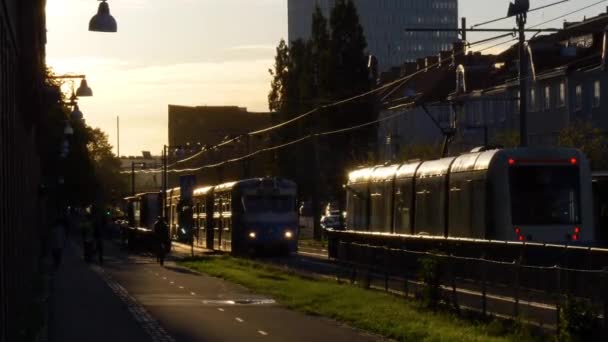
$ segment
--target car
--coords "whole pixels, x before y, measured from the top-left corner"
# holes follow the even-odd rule
[[[322,216],[320,222],[323,229],[327,229],[342,230],[344,229],[344,226],[342,216],[340,212],[332,210],[333,211],[331,211],[325,214],[327,215]]]

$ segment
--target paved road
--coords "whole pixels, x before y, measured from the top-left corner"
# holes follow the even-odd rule
[[[126,334],[109,341],[141,341],[141,331],[146,333],[151,341],[305,341],[317,340],[340,341],[377,341],[379,337],[366,334],[331,320],[306,315],[288,310],[274,303],[272,299],[254,294],[245,288],[219,279],[197,274],[175,266],[171,261],[162,268],[147,257],[137,256],[129,256],[114,245],[108,245],[106,249],[109,254],[103,267],[90,266],[92,273],[108,285],[115,297],[108,302],[115,302],[118,297],[127,307],[131,317],[120,318],[128,325],[136,321],[137,328],[133,330],[139,335],[132,337]],[[114,315],[116,308],[107,308],[107,315]],[[57,341],[77,341],[74,339],[58,339]],[[118,328],[118,335],[126,328]],[[124,309],[120,314],[125,315]],[[108,329],[115,329],[109,325]]]

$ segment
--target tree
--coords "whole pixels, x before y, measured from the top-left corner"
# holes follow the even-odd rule
[[[120,174],[121,163],[119,158],[113,154],[113,146],[109,143],[107,134],[98,128],[94,128],[88,127],[89,141],[87,145],[87,149],[94,168],[97,182],[103,186],[99,190],[104,201],[111,200],[114,196],[125,193],[126,187],[124,179]]]
[[[420,160],[424,161],[429,160],[439,159],[441,156],[442,147],[441,144],[407,144],[400,149],[399,153],[398,160]]]
[[[290,62],[289,49],[284,39],[282,39],[276,49],[276,53],[274,69],[269,69],[269,72],[272,77],[270,94],[268,95],[269,107],[271,112],[281,113],[284,112],[284,105],[288,96],[287,91],[286,93],[289,74],[289,66]]]
[[[496,134],[493,140],[493,145],[497,145],[506,148],[517,148],[520,144],[520,137],[519,132],[515,131],[504,131]]]
[[[301,120],[280,130],[275,137],[274,142],[285,142],[314,133],[344,128],[374,120],[377,116],[374,110],[374,98],[363,98],[354,102],[329,108],[321,107],[326,104],[347,98],[368,91],[371,87],[367,67],[366,42],[356,9],[352,1],[339,0],[331,13],[329,24],[319,7],[313,13],[310,41],[295,40],[288,47],[284,40],[279,43],[275,60],[274,70],[269,70],[272,78],[269,100],[269,109],[274,112],[275,122],[284,122],[315,108],[321,108],[305,120]],[[362,160],[366,160],[374,134],[374,127],[368,128],[323,138],[320,142],[319,158],[322,162],[320,173],[324,175],[327,182],[323,187],[334,193],[340,191],[347,169]],[[310,169],[302,166],[312,163],[312,144],[299,144],[279,151],[279,165],[284,176],[294,177],[299,184],[311,184]],[[303,192],[308,192],[311,186],[303,186]]]
[[[580,149],[589,159],[593,170],[604,169],[608,167],[608,162],[606,158],[608,150],[608,142],[606,132],[594,126],[592,122],[588,121],[576,121],[565,128],[559,133],[558,142],[559,146],[575,148]]]

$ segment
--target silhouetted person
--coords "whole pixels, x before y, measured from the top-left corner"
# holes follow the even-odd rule
[[[51,229],[50,239],[51,241],[51,248],[53,260],[53,266],[56,271],[59,267],[61,262],[64,244],[66,238],[65,233],[66,224],[65,219],[57,218],[54,224]]]
[[[94,235],[95,245],[98,257],[99,263],[101,266],[103,263],[103,231],[107,222],[107,220],[105,216],[103,216],[101,220],[96,222],[98,223],[94,225]]]
[[[86,262],[91,262],[93,256],[95,251],[94,252],[95,247],[94,240],[94,230],[93,216],[88,212],[85,218],[81,223],[83,246],[84,258]]]
[[[159,216],[156,221],[154,225],[154,231],[156,244],[157,254],[157,260],[163,267],[166,252],[168,248],[169,233],[167,225],[163,218]]]

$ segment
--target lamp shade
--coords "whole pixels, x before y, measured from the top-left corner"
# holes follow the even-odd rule
[[[79,105],[75,105],[73,110],[71,114],[71,119],[74,120],[82,120],[84,116],[83,117],[83,113],[80,110],[78,106]]]
[[[100,32],[117,32],[117,24],[115,19],[110,14],[109,5],[104,0],[99,4],[98,13],[90,19],[89,27],[89,31]]]
[[[92,90],[88,85],[86,79],[83,79],[79,87],[76,92],[76,96],[79,97],[88,97],[93,96],[93,94]]]

